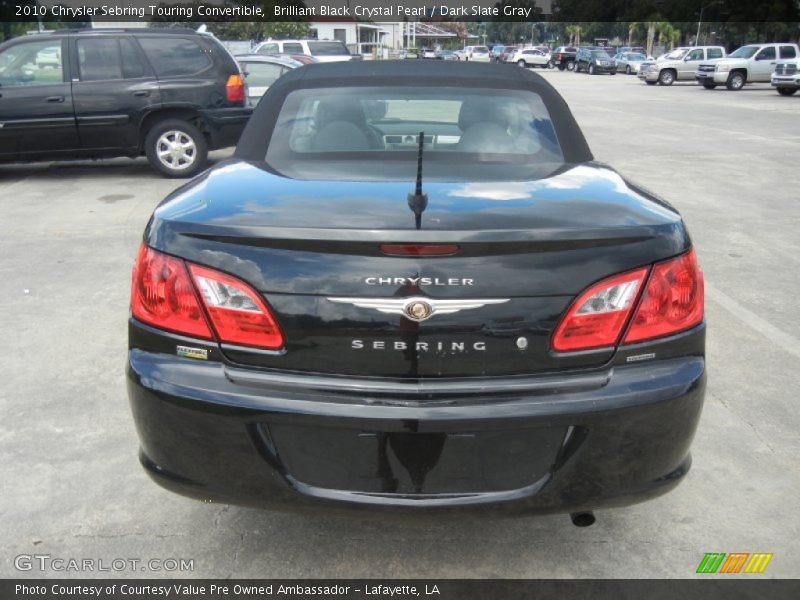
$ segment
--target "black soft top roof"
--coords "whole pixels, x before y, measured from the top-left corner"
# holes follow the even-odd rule
[[[261,99],[241,137],[234,156],[248,160],[263,161],[273,128],[287,95],[298,89],[347,87],[424,87],[461,87],[473,89],[519,90],[532,91],[541,97],[550,114],[566,163],[577,163],[591,161],[593,157],[583,135],[566,103],[553,86],[538,74],[516,66],[487,63],[410,60],[354,61],[310,64],[290,71],[273,83]]]

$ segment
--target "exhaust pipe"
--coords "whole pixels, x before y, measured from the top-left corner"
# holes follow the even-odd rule
[[[573,524],[577,527],[589,527],[595,523],[596,519],[592,511],[582,511],[584,512],[570,513],[570,517]]]

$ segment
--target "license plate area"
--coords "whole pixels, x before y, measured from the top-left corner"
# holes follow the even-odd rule
[[[447,432],[394,432],[284,424],[264,426],[273,442],[276,456],[290,477],[311,487],[357,492],[406,495],[426,495],[497,492],[519,489],[534,484],[552,469],[566,436],[567,427],[533,428],[506,430]]]

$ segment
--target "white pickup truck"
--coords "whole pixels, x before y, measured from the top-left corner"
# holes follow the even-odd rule
[[[725,49],[720,46],[699,46],[695,47],[679,47],[653,61],[653,60],[646,61],[639,67],[638,78],[651,85],[659,84],[665,86],[671,85],[676,81],[693,80],[699,64],[713,61],[725,57]]]
[[[772,43],[768,44],[752,44],[741,47],[727,57],[712,63],[700,63],[695,78],[700,83],[707,89],[712,89],[719,85],[725,85],[728,90],[734,91],[739,90],[747,83],[753,83],[760,82],[769,83],[778,60],[794,59],[800,55],[800,49],[797,44],[783,43]]]

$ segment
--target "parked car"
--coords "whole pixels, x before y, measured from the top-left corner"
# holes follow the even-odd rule
[[[620,54],[631,53],[642,54],[646,55],[647,53],[645,47],[623,46],[617,49],[617,53]]]
[[[255,105],[274,82],[285,73],[293,69],[303,66],[302,62],[289,58],[283,58],[261,54],[248,54],[235,56],[244,74],[248,92],[248,98],[251,104]]]
[[[489,51],[488,47],[484,46],[471,46],[469,52],[466,53],[464,60],[470,61],[481,62],[490,62],[490,58]]]
[[[498,58],[498,62],[504,63],[509,62],[511,57],[519,50],[521,49],[521,46],[505,46],[503,51]]]
[[[436,59],[436,52],[434,48],[430,47],[422,47],[420,57],[424,59]]]
[[[645,61],[640,67],[638,77],[650,85],[660,84],[666,86],[672,85],[675,81],[691,81],[695,80],[698,65],[702,63],[712,64],[725,56],[725,49],[720,46],[697,46],[695,47],[678,47],[654,61]]]
[[[139,29],[65,30],[16,38],[0,45],[0,161],[27,161],[145,155],[153,168],[167,177],[190,177],[204,168],[208,150],[235,145],[253,109],[247,105],[246,86],[237,62],[213,36],[182,29]]]
[[[574,70],[575,64],[575,59],[578,51],[577,47],[563,46],[555,49],[552,54],[553,64],[560,70],[566,70],[570,71]]]
[[[502,45],[493,45],[490,50],[490,60],[497,62],[502,62],[501,57],[505,50],[506,46]]]
[[[591,75],[605,73],[612,75],[616,75],[616,66],[614,60],[609,56],[605,50],[588,48],[580,48],[576,55],[574,69],[575,72],[579,72],[584,71]]]
[[[127,390],[140,441],[140,461],[151,477],[169,490],[206,501],[273,506],[421,511],[481,509],[513,514],[580,511],[572,522],[589,524],[592,509],[646,501],[675,487],[691,467],[690,445],[700,418],[705,388],[703,279],[688,231],[676,209],[595,160],[563,97],[534,71],[435,61],[311,65],[289,72],[271,86],[259,104],[233,156],[161,201],[148,223],[134,267],[128,325]]]
[[[435,58],[439,60],[452,61],[456,61],[460,60],[458,56],[455,52],[446,50],[440,50],[436,52]]]
[[[540,50],[533,48],[523,48],[510,56],[508,62],[516,64],[521,67],[536,67],[547,68],[553,66],[550,55],[542,53]]]
[[[739,90],[747,83],[770,82],[777,60],[793,59],[800,56],[800,49],[797,44],[781,43],[770,44],[752,44],[741,47],[728,56],[713,63],[705,62],[700,64],[696,73],[696,80],[707,89],[712,89],[719,85],[725,85],[728,90],[735,91]]]
[[[402,60],[409,59],[419,59],[419,51],[415,48],[408,48],[402,49],[399,53],[398,58]]]
[[[787,96],[792,95],[800,88],[800,59],[782,61],[777,64],[771,78],[771,85],[776,88],[777,92],[781,95]]]
[[[634,74],[638,74],[640,67],[646,60],[646,55],[642,53],[628,52],[623,53],[619,53],[614,57],[615,65],[617,72],[624,72],[629,75]]]
[[[352,55],[344,43],[338,40],[323,40],[302,39],[298,40],[271,40],[261,43],[254,49],[254,53],[263,54],[304,54],[312,56],[321,62],[341,62],[361,59],[360,55]]]

